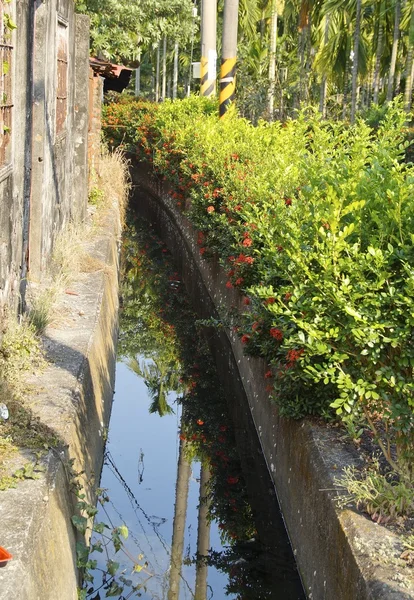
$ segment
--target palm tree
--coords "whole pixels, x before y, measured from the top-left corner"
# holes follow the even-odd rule
[[[390,102],[392,100],[394,89],[394,85],[396,62],[397,58],[399,35],[399,31],[401,11],[401,0],[395,0],[395,9],[394,30],[392,50],[391,61],[389,72],[388,84],[387,91],[387,102]]]
[[[207,596],[207,576],[208,566],[207,562],[210,546],[210,531],[209,508],[209,483],[211,475],[209,465],[207,464],[202,464],[200,474],[200,487],[199,504],[198,521],[197,544],[196,584],[195,585],[195,600],[206,600]]]
[[[181,571],[183,555],[186,518],[188,496],[189,482],[191,471],[191,464],[186,457],[186,441],[180,438],[179,456],[177,466],[176,495],[174,513],[172,542],[171,549],[171,558],[170,577],[168,595],[168,600],[178,600],[179,594]]]
[[[414,2],[411,8],[411,13],[409,25],[408,38],[408,43],[406,65],[406,73],[405,96],[404,101],[405,107],[405,111],[410,114],[411,108],[411,103],[413,83],[413,65],[414,43]]]
[[[155,359],[150,363],[140,362],[135,358],[127,360],[127,365],[134,373],[143,378],[148,389],[149,395],[152,401],[149,408],[150,414],[158,413],[161,417],[174,412],[172,408],[168,403],[168,393],[179,389],[178,369],[176,363],[165,363],[160,360]]]
[[[362,0],[357,0],[356,5],[355,34],[354,35],[353,61],[352,74],[352,83],[351,106],[351,123],[354,123],[355,119],[357,96],[358,67],[359,51],[360,40],[361,22],[361,16]]]

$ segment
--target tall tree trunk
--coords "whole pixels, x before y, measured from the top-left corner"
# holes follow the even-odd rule
[[[297,108],[299,107],[304,98],[304,89],[305,67],[305,57],[306,35],[306,29],[305,27],[300,31],[299,46],[300,72],[299,75],[299,95],[297,104]]]
[[[158,43],[156,55],[156,71],[155,92],[155,102],[159,102],[160,90],[160,44]]]
[[[327,77],[324,72],[321,82],[320,95],[319,111],[323,117],[321,118],[326,118],[326,103],[327,81]],[[326,47],[329,37],[329,24],[330,20],[329,15],[325,15],[324,39],[324,44]]]
[[[141,66],[140,68],[141,58],[141,51],[139,48],[137,55],[137,59],[139,62],[138,66],[135,71],[135,96],[139,96],[140,94],[140,72]]]
[[[387,102],[391,101],[393,97],[394,87],[394,83],[396,64],[398,50],[399,32],[400,19],[401,5],[401,0],[396,0],[395,7],[395,11],[394,30],[392,51],[387,90]]]
[[[172,95],[173,99],[177,99],[178,81],[178,62],[179,50],[179,46],[178,42],[175,42],[174,49],[174,61],[173,82],[173,90]]]
[[[217,21],[217,0],[202,0],[201,25],[201,51],[200,74],[200,95],[210,97],[216,95],[216,81],[217,43],[216,39]]]
[[[378,30],[378,39],[377,43],[375,64],[373,80],[373,86],[374,90],[373,99],[374,104],[378,104],[379,88],[380,73],[381,59],[383,50],[384,30],[381,22]]]
[[[163,40],[163,56],[162,77],[162,101],[164,101],[166,97],[166,91],[167,69],[167,37],[165,36]]]
[[[186,518],[188,496],[189,480],[191,472],[191,465],[188,461],[185,455],[186,441],[181,439],[180,442],[179,455],[177,469],[176,496],[174,513],[173,530],[171,552],[171,563],[169,585],[168,596],[168,600],[179,600],[179,594],[181,571],[183,555]]]
[[[208,496],[209,492],[208,486],[211,475],[209,466],[201,464],[200,477],[200,490],[199,503],[198,522],[197,545],[196,580],[195,587],[195,595],[194,600],[206,600],[207,596],[207,576],[208,566],[207,562],[210,545],[210,521],[208,517],[209,507],[209,500]]]
[[[359,45],[360,41],[361,15],[362,0],[357,0],[356,9],[355,31],[354,36],[354,51],[352,73],[352,84],[351,107],[351,115],[350,119],[352,124],[355,122],[355,118],[357,103],[358,72]]]
[[[269,120],[273,122],[274,114],[275,86],[276,64],[277,33],[278,16],[277,7],[277,0],[272,0],[271,24],[270,29],[270,43],[269,76],[268,106]]]
[[[405,110],[407,114],[411,112],[411,103],[413,83],[413,65],[414,43],[414,6],[412,7],[409,29],[408,49],[407,53],[406,66],[406,76],[405,89],[404,100]]]
[[[219,111],[220,117],[223,117],[231,103],[234,101],[235,91],[235,77],[237,49],[238,15],[239,0],[225,0],[224,4],[223,23],[222,46],[222,56],[220,74],[220,86]]]
[[[348,106],[349,82],[350,58],[349,59],[350,49],[349,44],[347,41],[346,56],[344,74],[343,98],[343,108],[342,117],[345,121],[346,118]]]

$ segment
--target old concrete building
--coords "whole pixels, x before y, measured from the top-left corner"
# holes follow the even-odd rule
[[[17,308],[20,298],[24,301],[26,279],[40,280],[47,266],[57,234],[69,220],[82,220],[86,214],[87,192],[87,152],[89,85],[89,21],[87,17],[75,14],[73,0],[12,0],[8,3],[0,0],[0,60],[1,64],[0,93],[0,310],[7,305]]]

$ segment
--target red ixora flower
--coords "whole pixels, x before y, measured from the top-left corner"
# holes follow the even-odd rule
[[[244,344],[248,343],[248,342],[250,338],[250,336],[246,334],[244,334],[241,338],[241,342]]]
[[[303,353],[305,351],[302,349],[293,349],[288,351],[287,356],[287,360],[290,365],[293,365]]]
[[[207,212],[209,213],[213,213],[215,211],[215,207],[211,205],[207,207]]]
[[[273,371],[269,370],[265,373],[264,377],[267,379],[272,377],[272,372]]]
[[[269,332],[271,336],[277,340],[281,341],[283,338],[283,333],[280,329],[273,327],[272,327]]]
[[[243,304],[246,305],[250,305],[251,302],[249,297],[244,297],[243,300]]]
[[[231,485],[237,484],[239,480],[239,479],[236,475],[235,477],[229,476],[227,479],[227,483]]]
[[[198,419],[197,422],[198,425],[202,426],[204,423],[205,422],[201,419]]]
[[[242,245],[245,247],[250,247],[252,244],[252,239],[247,237],[243,240]]]
[[[285,197],[284,202],[285,200],[285,205],[287,206],[291,206],[292,204],[292,199],[287,197]]]

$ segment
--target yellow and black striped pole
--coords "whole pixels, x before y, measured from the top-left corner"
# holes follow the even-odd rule
[[[220,118],[224,115],[230,104],[234,101],[235,89],[235,80],[236,58],[223,58],[222,61],[220,73],[220,85],[219,108]]]
[[[217,0],[202,0],[201,11],[201,40],[200,87],[200,95],[205,96],[213,96],[216,92],[216,60],[217,56],[216,49],[217,8]]]
[[[225,0],[223,20],[222,57],[221,64],[220,79],[219,113],[221,119],[228,109],[229,105],[234,101],[235,89],[235,78],[237,47],[238,15],[239,0]]]

